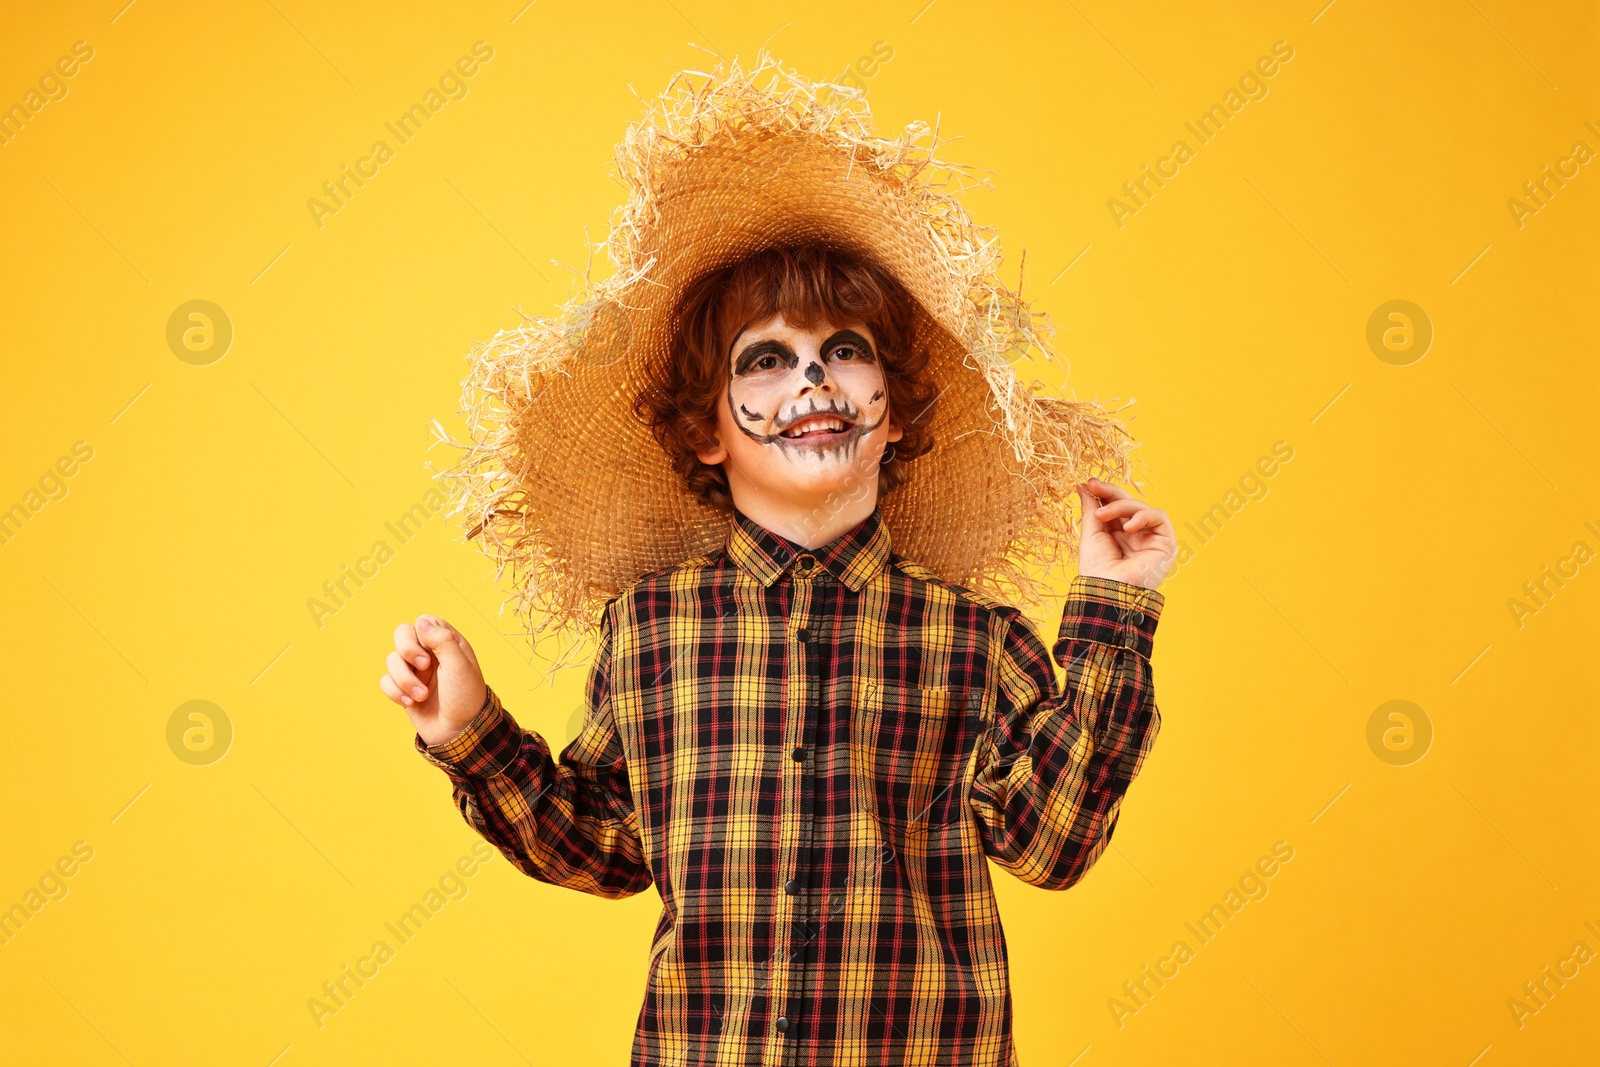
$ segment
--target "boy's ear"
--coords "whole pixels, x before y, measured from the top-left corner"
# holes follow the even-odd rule
[[[700,461],[708,466],[716,466],[724,462],[728,457],[728,451],[722,446],[719,435],[713,434],[711,444],[704,448],[696,451],[696,456]]]
[[[904,431],[897,416],[891,408],[889,415],[887,436],[886,440],[891,443],[901,440],[904,435]]]

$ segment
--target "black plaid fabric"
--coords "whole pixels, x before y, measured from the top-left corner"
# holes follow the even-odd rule
[[[608,603],[588,684],[586,725],[556,761],[540,735],[519,728],[492,690],[477,718],[452,742],[417,750],[448,773],[463,818],[529,877],[612,898],[656,886],[663,901],[631,1061],[638,1066],[741,1065],[1014,1064],[1006,949],[987,861],[1034,885],[1063,890],[1079,880],[1109,843],[1123,798],[1160,729],[1149,656],[1163,600],[1161,593],[1105,579],[1074,577],[1052,653],[1065,672],[1064,685],[1034,627],[1013,607],[944,580],[893,552],[880,512],[824,547],[806,551],[735,512],[724,547],[641,578]]]

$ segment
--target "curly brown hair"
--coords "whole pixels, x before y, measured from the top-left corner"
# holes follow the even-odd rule
[[[872,331],[885,374],[889,413],[903,430],[903,437],[886,448],[879,465],[879,499],[905,480],[907,464],[932,449],[930,429],[938,391],[926,376],[931,353],[917,340],[915,299],[887,272],[869,262],[818,246],[769,248],[733,265],[708,273],[687,286],[676,307],[674,358],[664,367],[652,368],[653,378],[636,394],[632,410],[649,428],[689,490],[702,501],[724,512],[733,507],[723,466],[702,464],[696,453],[714,445],[718,407],[730,375],[729,347],[747,327],[781,313],[791,326],[809,330],[820,322],[841,326],[864,324]]]

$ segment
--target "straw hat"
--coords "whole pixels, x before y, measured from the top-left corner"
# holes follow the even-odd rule
[[[724,542],[731,517],[692,496],[630,406],[653,364],[673,358],[672,311],[687,283],[771,246],[817,243],[872,261],[896,276],[917,300],[917,342],[932,350],[928,372],[942,391],[930,419],[934,449],[906,465],[907,479],[879,502],[895,551],[944,578],[1021,606],[1040,603],[1053,566],[1076,555],[1075,484],[1090,475],[1126,482],[1131,438],[1117,415],[1094,402],[1043,395],[1041,382],[1019,383],[1013,361],[1028,354],[1065,367],[1048,346],[1049,324],[998,278],[1001,252],[990,230],[975,225],[957,199],[963,187],[983,183],[973,171],[935,158],[937,134],[919,122],[892,139],[876,135],[862,92],[841,85],[809,82],[762,54],[752,67],[680,72],[626,133],[616,152],[617,173],[628,194],[604,243],[615,272],[603,281],[588,281],[554,317],[530,317],[473,348],[462,400],[470,441],[445,440],[465,451],[459,463],[441,474],[455,515],[510,580],[514,607],[534,638],[547,630],[591,636],[605,602],[640,576],[712,551]]]

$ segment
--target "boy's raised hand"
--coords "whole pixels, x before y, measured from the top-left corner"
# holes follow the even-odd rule
[[[431,746],[452,740],[468,726],[485,703],[486,687],[476,656],[468,642],[446,621],[431,615],[420,616],[415,623],[403,623],[394,630],[395,650],[387,656],[388,673],[380,677],[380,688],[391,700],[405,708],[423,742]]]
[[[1096,478],[1092,478],[1078,486],[1083,513],[1080,534],[1079,573],[1087,577],[1102,577],[1155,590],[1169,573],[1177,555],[1175,531],[1165,511],[1148,507],[1126,491]]]

